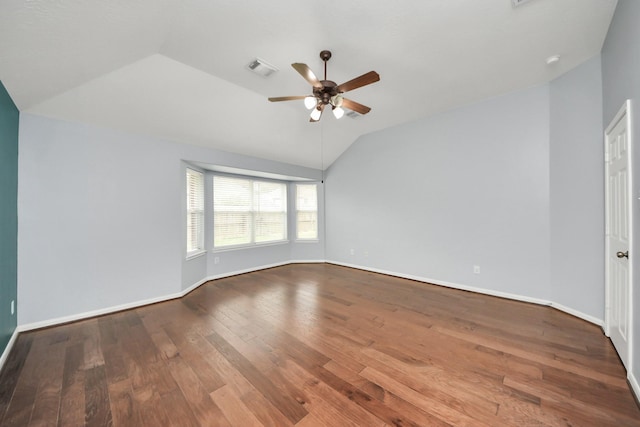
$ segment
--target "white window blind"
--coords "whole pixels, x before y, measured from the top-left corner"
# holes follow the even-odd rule
[[[297,239],[302,240],[314,240],[318,238],[318,222],[317,199],[317,186],[314,184],[296,184],[296,225]]]
[[[282,183],[214,175],[213,179],[214,183],[213,196],[214,220],[214,248],[249,245],[287,240],[287,202],[286,185]]]
[[[197,171],[187,168],[186,173],[187,189],[186,187],[187,197],[187,254],[205,249],[204,248],[204,175]]]
[[[286,198],[286,185],[281,183],[268,182],[262,181],[254,181],[254,230],[255,242],[259,243],[282,240],[286,240],[286,225],[287,221]]]

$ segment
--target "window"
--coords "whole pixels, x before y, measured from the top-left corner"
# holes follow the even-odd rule
[[[237,246],[243,246],[287,240],[287,191],[284,183],[214,175],[213,180],[214,238],[214,247],[219,248]]]
[[[297,239],[302,240],[314,240],[318,238],[318,223],[317,200],[317,186],[314,184],[296,184],[296,223]]]
[[[204,250],[204,175],[197,171],[187,168],[186,173],[187,213],[187,255],[193,254],[200,251]]]

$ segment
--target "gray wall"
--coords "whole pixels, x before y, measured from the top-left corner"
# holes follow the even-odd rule
[[[19,112],[1,81],[0,84],[0,355],[2,355],[17,325],[17,317],[14,303],[14,313],[11,313],[11,301],[17,302],[17,232],[18,224],[17,203],[18,181],[18,144]]]
[[[542,299],[550,299],[549,275],[549,88],[545,85],[509,94],[411,123],[362,137],[329,169],[326,181],[327,237],[327,258],[334,261],[438,281]],[[479,265],[481,274],[474,274],[473,265]]]
[[[307,254],[297,251],[294,243],[219,254],[220,262],[214,265],[212,254],[185,261],[185,209],[184,160],[207,163],[313,179],[321,177],[320,171],[104,129],[92,126],[24,114],[20,118],[18,277],[19,309],[18,324],[23,325],[62,319],[177,294],[210,275],[219,275],[302,258]],[[322,241],[311,245],[321,251]],[[320,258],[311,250],[312,259]]]
[[[549,84],[512,93],[360,138],[329,170],[327,178],[327,259],[338,262],[493,293],[550,301],[593,321],[601,322],[604,315],[602,115],[600,61],[599,55]],[[480,265],[480,274],[473,274],[473,265]]]
[[[599,319],[604,319],[604,165],[602,129],[602,105],[601,62],[599,55],[550,83],[550,188],[551,284],[554,301],[582,312],[591,314]]]
[[[637,182],[640,171],[640,148],[638,134],[640,127],[640,42],[640,1],[634,0],[619,0],[602,52],[603,98],[603,122],[605,126],[609,124],[626,99],[631,99],[633,112],[632,123],[635,130],[635,145],[633,153],[633,163],[634,173],[632,179],[632,191],[634,195],[633,212],[632,217],[636,220],[634,234],[635,248],[640,242],[640,224],[636,223],[640,215],[640,187]],[[632,342],[633,350],[632,373],[636,380],[640,377],[640,315],[638,315],[640,304],[640,257],[631,255],[635,275],[634,282],[634,320]]]

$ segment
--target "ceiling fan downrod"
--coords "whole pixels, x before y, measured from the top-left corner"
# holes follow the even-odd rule
[[[317,108],[320,107],[320,104],[325,105],[331,104],[334,109],[339,106],[335,105],[334,101],[339,94],[336,83],[327,79],[327,63],[333,54],[328,50],[324,50],[320,52],[320,57],[324,63],[324,80],[321,81],[323,87],[314,89],[314,94],[318,100],[319,104]]]
[[[324,79],[326,82],[327,78],[327,63],[329,59],[330,59],[332,55],[330,51],[326,50],[324,50],[320,52],[320,57],[324,62]]]

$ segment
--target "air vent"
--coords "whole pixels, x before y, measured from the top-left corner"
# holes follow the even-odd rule
[[[512,0],[513,7],[517,7],[531,0]]]
[[[359,118],[362,115],[354,111],[348,110],[344,110],[346,111],[345,115],[350,118],[355,119]]]
[[[265,78],[279,70],[276,67],[263,60],[259,58],[257,58],[251,62],[247,66],[247,68],[257,74]]]

